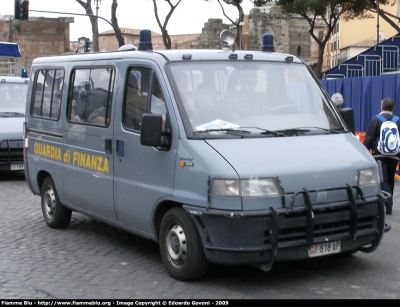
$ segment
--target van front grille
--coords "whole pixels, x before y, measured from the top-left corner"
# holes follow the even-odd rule
[[[325,238],[340,237],[349,237],[351,227],[350,214],[349,208],[342,207],[341,209],[336,208],[331,210],[325,210],[322,212],[314,211],[313,228],[313,240],[317,241]],[[283,215],[282,218],[278,218],[278,246],[290,245],[296,242],[304,241],[307,235],[307,223],[304,214],[295,215]],[[356,232],[361,233],[364,231],[372,231],[377,228],[377,206],[370,206],[366,205],[363,209],[359,211],[356,227]],[[265,239],[264,244],[270,244],[271,240],[271,233],[269,229],[265,231]]]
[[[19,163],[23,162],[23,141],[24,140],[21,139],[17,140],[3,140],[0,144],[0,163]]]

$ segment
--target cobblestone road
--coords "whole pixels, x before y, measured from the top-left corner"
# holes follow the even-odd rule
[[[209,272],[203,279],[190,282],[177,281],[169,276],[162,263],[157,244],[99,222],[78,213],[73,213],[70,226],[65,229],[57,230],[47,227],[43,219],[40,208],[40,197],[32,195],[28,188],[24,176],[15,174],[8,175],[0,174],[0,299],[263,299],[400,299],[400,203],[396,193],[400,195],[400,184],[396,181],[395,200],[393,215],[387,217],[387,221],[392,224],[392,230],[386,233],[378,250],[370,254],[358,253],[349,257],[324,257],[307,261],[275,264],[271,272],[264,272],[251,266],[212,266]]]

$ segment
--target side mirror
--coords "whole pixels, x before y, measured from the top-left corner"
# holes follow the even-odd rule
[[[161,146],[162,138],[162,114],[143,114],[141,124],[141,135],[140,140],[142,145],[151,146]]]
[[[168,128],[163,130],[163,118],[161,114],[143,114],[142,118],[141,127],[141,138],[140,140],[142,145],[149,146],[153,146],[160,150],[166,151],[170,149],[171,143],[171,130]],[[164,126],[168,126],[169,121],[167,120]]]
[[[355,125],[354,116],[354,112],[352,108],[340,108],[339,111],[348,129],[354,134],[355,134]]]

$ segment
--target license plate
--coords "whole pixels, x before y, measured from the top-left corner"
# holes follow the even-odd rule
[[[319,244],[315,244],[310,248],[308,253],[309,257],[315,257],[327,255],[337,253],[339,253],[341,249],[341,245],[340,241],[336,241],[332,242]]]
[[[11,169],[12,171],[17,170],[24,170],[24,164],[11,164]]]

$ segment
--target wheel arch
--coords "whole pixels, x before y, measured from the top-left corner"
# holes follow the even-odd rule
[[[50,176],[51,177],[50,173],[49,173],[46,171],[40,171],[39,173],[38,171],[37,178],[37,185],[39,190],[39,194],[40,194],[42,189],[43,183],[45,179],[45,178]]]
[[[182,203],[177,202],[169,200],[165,200],[157,205],[157,207],[154,213],[153,220],[153,225],[155,230],[155,234],[154,238],[156,242],[159,242],[159,238],[161,223],[163,217],[168,210],[175,207],[182,207]]]

